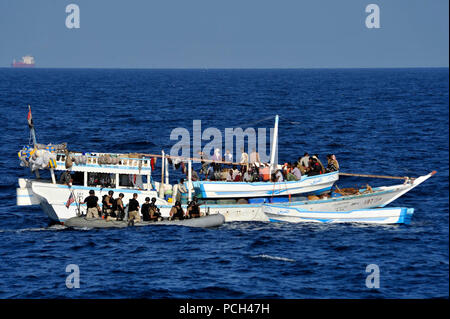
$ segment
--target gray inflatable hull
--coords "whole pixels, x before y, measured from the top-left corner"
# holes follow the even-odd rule
[[[167,220],[155,222],[148,222],[142,221],[134,224],[132,227],[150,226],[171,225],[174,225],[192,227],[217,227],[221,225],[225,222],[224,216],[220,214],[216,214],[197,218],[180,220],[168,221]],[[119,228],[130,227],[127,221],[106,221],[106,220],[97,218],[93,219],[88,219],[84,217],[72,217],[74,218],[67,219],[64,223],[65,226],[73,228]]]

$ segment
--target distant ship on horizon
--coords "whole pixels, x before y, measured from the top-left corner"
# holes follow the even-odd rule
[[[30,55],[27,55],[22,57],[22,61],[17,62],[14,58],[12,65],[10,65],[14,68],[31,68],[35,66],[35,62],[34,57]]]

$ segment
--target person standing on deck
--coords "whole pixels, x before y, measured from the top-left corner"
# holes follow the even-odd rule
[[[300,168],[302,174],[303,174],[308,171],[309,165],[309,161],[310,157],[308,153],[306,152],[305,152],[303,157],[301,157],[299,162],[300,162],[301,167]]]
[[[140,222],[140,218],[139,209],[140,208],[139,203],[137,200],[138,195],[139,194],[135,193],[133,194],[133,198],[129,200],[128,207],[128,220],[133,220],[136,222]]]
[[[226,150],[225,159],[224,157],[225,162],[229,162],[231,164],[233,161],[233,156],[230,152],[230,150]]]
[[[79,203],[82,204],[86,204],[87,206],[86,218],[99,218],[100,206],[99,208],[98,202],[98,198],[95,194],[94,190],[90,190],[89,192],[89,196],[85,198],[83,202]]]
[[[260,153],[256,152],[255,148],[253,148],[251,153],[250,154],[250,164],[254,164],[258,163],[259,164],[261,163],[260,159],[259,154]]]
[[[71,181],[72,177],[71,178],[70,170],[68,169],[62,173],[60,177],[59,181],[63,184],[69,185]]]
[[[141,210],[141,214],[143,218],[143,221],[150,221],[150,198],[148,197],[145,198],[145,203],[142,205]]]
[[[184,180],[185,179],[181,178],[179,183],[177,185],[177,190],[176,201],[181,201],[182,195],[187,193],[188,191],[185,184],[184,185]]]
[[[201,168],[199,173],[202,174],[207,175],[208,166],[209,166],[208,162],[204,161],[208,159],[204,152],[200,151],[198,154],[200,155],[201,164]]]
[[[213,160],[214,167],[214,171],[217,172],[219,172],[221,170],[221,166],[222,158],[221,153],[219,148],[216,148],[214,153],[211,159]]]
[[[244,165],[248,166],[249,160],[248,154],[245,152],[244,148],[241,148],[241,154],[240,163],[242,164],[246,164]]]
[[[218,162],[216,161],[220,162],[222,161],[221,152],[220,154],[220,149],[218,148],[216,148],[214,153],[211,159],[216,162]]]

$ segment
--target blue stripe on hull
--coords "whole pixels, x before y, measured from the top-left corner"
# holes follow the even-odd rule
[[[252,198],[252,197],[247,197],[245,196],[256,192],[254,191],[237,192],[235,193],[229,192],[214,192],[217,196],[224,195],[229,196],[225,198],[220,197],[216,197],[222,199],[231,198],[239,198],[243,196],[246,198]],[[292,192],[302,188],[303,187],[298,187],[300,188],[295,188],[287,190],[285,189],[277,191],[269,191],[264,194],[258,197],[263,197],[271,196],[275,197],[282,196],[289,196],[282,194],[288,192]],[[323,193],[331,190],[332,186],[328,186],[330,187],[325,187],[314,191],[303,193],[296,193],[290,195],[301,195],[305,196],[312,195],[319,195]],[[213,196],[207,196],[202,185],[200,192],[202,198],[209,198],[211,199],[216,198]],[[253,197],[253,198],[257,198],[257,197]]]
[[[302,176],[301,180],[295,181],[285,181],[281,182],[284,184],[288,184],[301,182],[305,180],[312,179],[317,178],[315,179],[321,178],[325,176],[330,176],[338,174],[338,172],[331,172],[333,173],[329,173],[312,176]],[[193,184],[195,188],[199,185],[210,184],[230,184],[231,182],[223,181],[194,181]],[[272,182],[232,182],[233,184],[242,184],[261,185],[266,185]]]
[[[398,223],[410,224],[412,217],[412,216],[414,212],[414,208],[402,208],[401,213],[397,222]]]
[[[109,192],[107,191],[111,190],[118,193],[122,192],[123,193],[135,193],[140,194],[144,191],[145,192],[149,192],[154,191],[156,190],[142,190],[132,189],[112,188],[103,188],[95,187],[91,186],[91,187],[82,186],[72,185],[71,189],[78,190],[95,190],[105,192]],[[64,188],[69,189],[69,187],[65,185],[55,185],[59,188]]]

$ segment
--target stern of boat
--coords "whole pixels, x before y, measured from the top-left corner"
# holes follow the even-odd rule
[[[16,202],[17,206],[24,206],[39,205],[40,201],[38,197],[33,193],[31,179],[19,178],[18,180],[19,188],[16,189]]]

